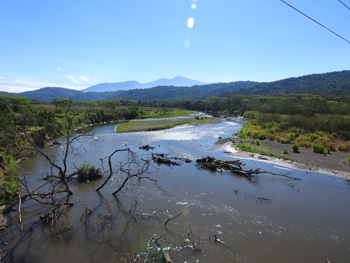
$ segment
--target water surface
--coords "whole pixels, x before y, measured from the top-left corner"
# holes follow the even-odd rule
[[[148,175],[157,181],[161,190],[148,180],[130,184],[115,198],[112,194],[121,182],[115,177],[98,194],[94,189],[102,182],[94,182],[81,184],[73,183],[72,187],[73,195],[70,201],[74,204],[59,223],[61,231],[55,232],[41,225],[38,215],[49,211],[51,207],[32,202],[24,203],[22,207],[25,232],[21,233],[17,224],[18,216],[16,212],[8,214],[8,219],[13,223],[2,235],[2,240],[8,244],[1,247],[7,253],[3,262],[121,262],[121,256],[135,252],[145,252],[149,240],[155,235],[160,238],[159,245],[168,250],[174,262],[323,262],[328,258],[332,262],[350,262],[350,186],[345,180],[314,173],[310,173],[252,160],[244,160],[245,169],[254,169],[258,167],[262,170],[299,177],[300,181],[292,180],[282,176],[261,173],[252,181],[226,172],[216,173],[196,169],[195,162],[178,166],[157,165],[153,163]],[[217,124],[193,127],[184,126],[162,131],[115,134],[113,124],[94,128],[94,135],[85,139],[78,155],[71,155],[70,163],[78,165],[83,162],[101,166],[100,159],[110,155],[114,150],[128,147],[137,153],[138,158],[150,159],[152,153],[163,153],[193,160],[210,155],[220,159],[235,159],[225,156],[224,152],[234,150],[229,144],[217,146],[218,138],[230,137],[241,129],[243,119],[230,119]],[[41,178],[50,172],[49,166],[40,155],[21,163],[22,170],[27,176],[29,186],[34,187],[42,183]],[[45,149],[52,156],[59,156],[62,145]],[[115,155],[114,164],[126,161],[126,155]],[[87,205],[92,212],[88,220],[84,220],[83,211]],[[149,262],[162,262],[156,252],[149,258]],[[156,148],[151,151],[143,151],[138,148],[147,144]],[[183,211],[185,213],[163,226],[167,219],[173,217]],[[194,242],[200,247],[200,252],[193,249]]]

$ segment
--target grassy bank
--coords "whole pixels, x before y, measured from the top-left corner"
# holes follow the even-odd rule
[[[139,108],[137,111],[137,118],[141,119],[150,118],[165,118],[172,117],[185,116],[194,113],[194,111],[184,110],[186,109],[172,108]]]
[[[350,152],[349,133],[348,127],[350,124],[350,120],[349,116],[334,115],[318,115],[311,117],[296,115],[262,114],[255,112],[245,114],[250,117],[249,122],[245,123],[238,136],[243,139],[252,138],[252,139],[276,141],[282,144],[293,144],[299,147],[311,147],[315,153],[328,154],[332,151],[341,151]]]
[[[193,125],[203,125],[215,123],[219,122],[222,118],[212,118],[194,117],[196,118],[178,119],[157,120],[153,121],[134,121],[122,124],[117,127],[116,131],[119,132],[124,132],[145,131],[149,131],[169,129],[179,125],[186,125],[184,124]]]
[[[272,114],[263,114],[256,112],[249,112],[245,114],[249,118],[249,122],[245,123],[238,136],[241,141],[234,146],[243,151],[257,153],[262,155],[274,157],[286,160],[298,161],[312,167],[318,167],[326,169],[345,171],[350,171],[350,143],[348,140],[348,132],[347,127],[350,116],[332,115],[301,116]]]
[[[235,143],[235,147],[242,151],[260,154],[263,155],[277,158],[285,160],[289,160],[293,161],[292,159],[282,154],[277,154],[273,152],[272,152],[270,148],[262,145],[260,145],[260,143],[255,142],[251,143],[247,142],[240,142],[236,144]]]

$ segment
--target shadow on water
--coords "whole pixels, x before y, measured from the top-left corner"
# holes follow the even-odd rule
[[[348,262],[350,258],[350,206],[349,183],[344,180],[319,174],[304,172],[250,160],[244,160],[246,170],[259,167],[263,170],[278,173],[285,173],[302,179],[298,181],[269,174],[259,174],[250,181],[245,178],[225,172],[213,172],[197,169],[194,163],[184,163],[180,166],[158,165],[152,162],[149,175],[158,181],[161,190],[148,180],[134,181],[126,186],[117,197],[111,194],[121,183],[115,176],[99,193],[94,190],[101,182],[71,183],[72,194],[70,201],[75,205],[63,209],[61,217],[51,225],[43,226],[40,222],[39,215],[51,211],[52,207],[29,201],[22,204],[22,218],[25,232],[19,232],[18,214],[15,210],[6,215],[11,225],[2,233],[2,250],[6,253],[3,262],[137,262],[134,252],[139,252],[139,261],[162,262],[161,251],[166,251],[175,262],[324,262],[327,258],[332,262]],[[231,159],[223,155],[227,147],[214,146],[219,137],[226,138],[239,131],[242,124],[242,119],[234,119],[217,124],[194,127],[178,127],[170,130],[121,134],[113,134],[114,126],[103,126],[95,128],[94,141],[90,138],[84,142],[84,153],[71,163],[85,162],[101,167],[101,159],[112,153],[115,149],[129,147],[142,159],[151,159],[152,153],[162,153],[175,157],[188,158],[192,160],[210,155],[218,159]],[[42,177],[51,171],[42,157],[38,156],[21,163],[22,171],[28,176],[28,183],[32,188],[42,183]],[[54,157],[60,150],[58,146],[45,149]],[[139,150],[139,146],[148,144],[155,148],[149,151]],[[113,162],[122,161],[124,157],[120,155]]]

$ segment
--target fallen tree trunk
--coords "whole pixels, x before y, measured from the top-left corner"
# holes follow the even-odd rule
[[[268,173],[273,175],[277,175],[286,177],[290,179],[296,180],[300,180],[300,178],[297,178],[282,174],[277,174],[270,172],[265,171],[261,171],[260,168],[253,169],[247,170],[243,170],[242,168],[245,164],[243,163],[239,160],[217,160],[213,157],[208,156],[203,158],[199,159],[196,160],[197,165],[195,166],[199,169],[208,169],[212,171],[224,171],[222,170],[228,171],[235,174],[243,176],[250,180],[253,180],[252,176],[262,173]]]
[[[152,154],[152,160],[158,164],[176,165],[180,166],[181,164],[182,163],[171,161],[171,160],[167,158],[162,158],[158,157],[157,158],[155,154]]]

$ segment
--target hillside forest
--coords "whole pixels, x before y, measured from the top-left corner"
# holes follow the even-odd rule
[[[168,117],[184,115],[194,111],[210,112],[214,115],[237,116],[243,116],[249,119],[240,133],[241,138],[249,137],[259,140],[268,139],[280,142],[315,148],[315,152],[327,154],[331,151],[350,151],[350,96],[324,96],[312,94],[292,94],[276,96],[248,95],[230,95],[223,97],[212,97],[208,99],[198,100],[180,99],[176,100],[150,100],[146,101],[138,100],[122,100],[74,101],[70,99],[55,99],[50,103],[42,103],[38,101],[12,95],[0,95],[0,151],[1,181],[0,197],[1,203],[5,203],[12,199],[16,191],[19,170],[15,160],[34,154],[34,146],[40,146],[56,137],[71,133],[82,127],[88,127],[95,124],[108,123],[120,120],[155,117]]]

